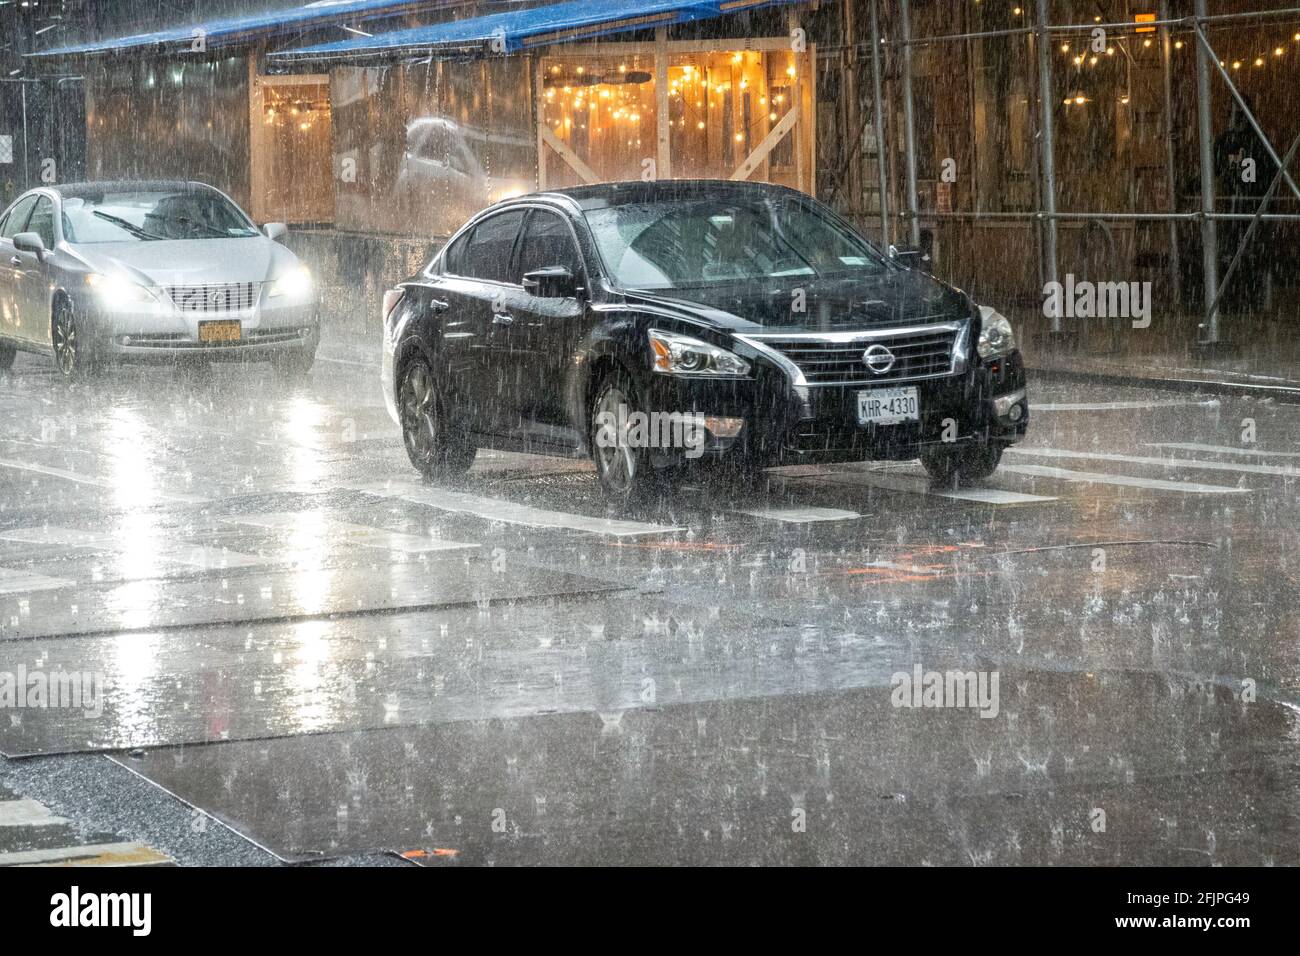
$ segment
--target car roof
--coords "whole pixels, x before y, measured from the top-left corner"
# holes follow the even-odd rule
[[[215,188],[196,181],[174,180],[112,180],[106,181],[67,183],[48,186],[64,197],[83,198],[113,192],[172,192],[209,191],[218,192]]]
[[[542,192],[529,196],[518,197],[520,201],[545,196],[565,197],[584,210],[603,208],[631,203],[640,203],[727,197],[741,197],[805,195],[787,187],[769,183],[723,180],[658,180],[646,181],[634,180],[578,186]]]

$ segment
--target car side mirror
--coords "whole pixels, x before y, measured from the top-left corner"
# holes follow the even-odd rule
[[[931,263],[931,257],[924,249],[907,247],[900,248],[892,245],[889,248],[890,258],[907,268],[929,271]]]
[[[42,239],[39,234],[32,232],[23,232],[14,235],[12,240],[16,250],[33,254],[40,260],[46,250]]]
[[[575,297],[577,293],[577,280],[567,267],[561,266],[551,266],[526,273],[523,277],[522,286],[529,294],[543,298],[566,298]]]
[[[274,241],[281,241],[286,235],[288,230],[286,224],[282,222],[269,222],[264,225],[264,232],[267,237]]]

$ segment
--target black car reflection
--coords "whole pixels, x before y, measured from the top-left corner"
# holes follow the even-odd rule
[[[384,392],[414,466],[431,479],[467,470],[478,447],[593,456],[604,491],[617,503],[629,503],[691,469],[724,466],[746,473],[777,464],[919,457],[936,480],[975,480],[993,473],[1005,445],[1024,437],[1028,416],[1022,360],[1007,319],[958,290],[883,255],[826,207],[791,189],[761,184],[701,181],[605,184],[530,195],[492,206],[461,227],[425,270],[385,296]]]

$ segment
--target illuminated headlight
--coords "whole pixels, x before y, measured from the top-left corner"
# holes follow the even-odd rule
[[[117,309],[156,304],[159,300],[153,291],[143,286],[120,277],[91,273],[85,277],[86,284],[91,287],[102,304],[111,309]]]
[[[304,266],[300,266],[272,281],[268,290],[268,297],[275,297],[286,296],[296,299],[304,299],[310,296],[313,288],[312,277],[309,269]]]
[[[726,350],[693,338],[653,329],[648,332],[653,362],[653,371],[665,374],[738,377],[748,375],[750,370],[749,362]]]
[[[980,306],[981,318],[981,329],[976,350],[982,359],[988,360],[1007,355],[1015,348],[1014,334],[1010,322],[1002,315],[989,306]]]

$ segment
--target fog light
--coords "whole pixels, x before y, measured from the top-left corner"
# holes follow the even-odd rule
[[[1020,389],[1006,395],[995,397],[993,403],[995,415],[999,418],[1008,418],[1012,421],[1017,421],[1024,416],[1026,409],[1022,406],[1025,399],[1025,389]]]
[[[741,432],[744,422],[743,418],[736,418],[709,416],[705,416],[704,421],[705,426],[712,435],[719,438],[734,438]]]

